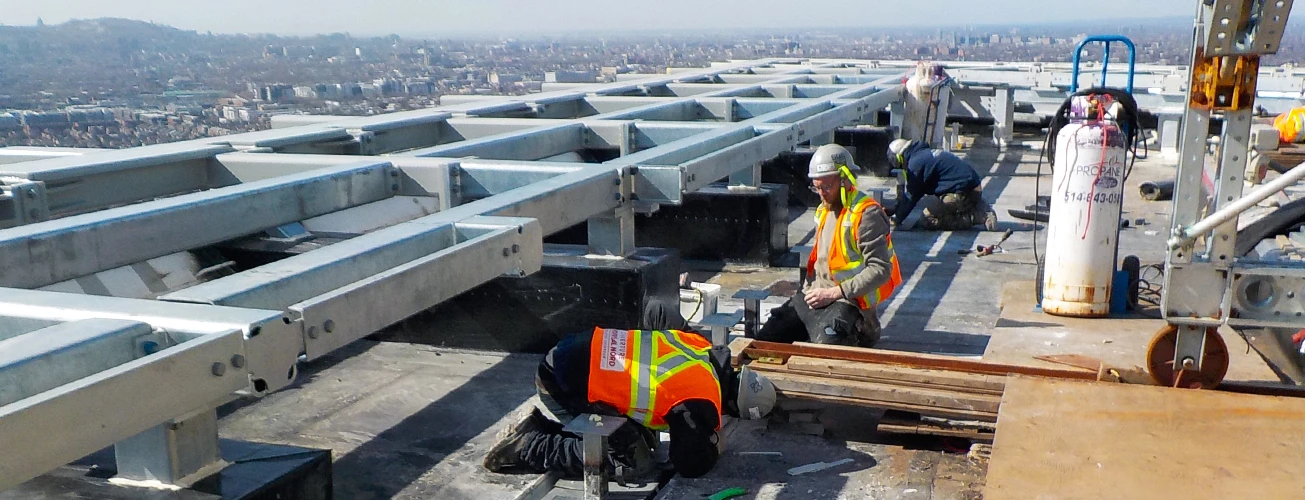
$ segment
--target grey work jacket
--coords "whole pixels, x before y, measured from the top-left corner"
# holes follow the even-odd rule
[[[881,206],[875,205],[865,210],[857,232],[857,245],[864,258],[865,265],[861,272],[842,283],[836,283],[831,274],[829,264],[830,249],[834,240],[834,233],[838,228],[837,218],[839,210],[831,207],[826,211],[822,234],[818,235],[819,245],[812,250],[816,253],[816,260],[813,272],[808,275],[803,287],[804,292],[817,288],[838,286],[842,289],[844,298],[838,300],[855,306],[854,302],[846,298],[867,295],[873,296],[873,292],[879,287],[887,283],[891,277],[892,265],[891,261],[892,255],[888,245],[888,239],[891,229],[888,217]],[[875,309],[863,310],[863,314],[875,314]]]

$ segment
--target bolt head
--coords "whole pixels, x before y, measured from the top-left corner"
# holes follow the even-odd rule
[[[335,324],[333,320],[328,319],[324,322],[323,326],[323,330],[328,333],[333,332],[335,328]]]
[[[1188,357],[1181,360],[1181,365],[1183,369],[1187,369],[1189,370],[1195,368],[1195,359]]]
[[[307,334],[309,338],[314,339],[318,338],[319,334],[316,326],[310,326],[307,330]]]
[[[141,343],[143,351],[147,355],[154,354],[160,350],[160,347],[158,343],[154,341],[145,341]]]
[[[224,375],[226,370],[226,365],[221,362],[214,362],[211,368],[211,371],[214,376],[220,377]]]
[[[238,369],[244,367],[246,360],[244,356],[239,354],[235,354],[232,358],[230,362],[231,366]]]
[[[518,253],[519,253],[520,249],[520,245],[518,244],[513,244],[511,248],[513,254]]]
[[[502,255],[505,257],[509,256],[511,252],[510,248],[506,247],[502,249]]]

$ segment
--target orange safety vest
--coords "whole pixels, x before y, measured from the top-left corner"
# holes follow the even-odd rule
[[[829,262],[831,274],[836,282],[841,283],[855,276],[865,268],[864,259],[857,244],[857,234],[864,212],[871,207],[878,206],[878,202],[862,193],[858,192],[851,200],[851,209],[844,205],[837,217],[839,229],[834,232],[834,240],[829,248]],[[862,309],[868,309],[887,299],[902,282],[900,268],[890,234],[886,235],[888,248],[891,255],[891,272],[889,281],[874,291],[873,302],[869,294],[859,297],[848,297]],[[807,274],[813,277],[819,247],[828,210],[823,202],[817,209],[815,217],[818,223],[814,242],[807,266]]]
[[[675,330],[653,331],[605,329],[595,327],[592,339],[588,391],[588,401],[606,403],[649,429],[662,430],[669,428],[663,417],[675,406],[687,400],[698,399],[710,401],[720,413],[722,407],[720,382],[710,361],[711,343],[700,336]]]

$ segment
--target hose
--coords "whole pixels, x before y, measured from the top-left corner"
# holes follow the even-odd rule
[[[1122,105],[1123,111],[1116,119],[1126,133],[1125,144],[1129,146],[1133,156],[1123,177],[1127,179],[1137,158],[1137,140],[1141,130],[1138,106],[1134,97],[1127,91],[1120,89],[1105,87],[1095,87],[1079,91],[1070,96],[1053,115],[1049,124],[1048,137],[1051,141],[1047,150],[1047,156],[1050,160],[1053,173],[1056,166],[1054,163],[1056,148],[1054,139],[1062,128],[1068,124],[1071,105],[1074,97],[1092,95],[1106,95]]]
[[[1161,201],[1170,200],[1173,196],[1175,181],[1169,180],[1167,181],[1151,181],[1143,182],[1139,188],[1140,194],[1142,198],[1150,201]]]

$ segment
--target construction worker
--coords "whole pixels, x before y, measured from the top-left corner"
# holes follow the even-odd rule
[[[905,177],[905,188],[901,192],[894,212],[895,226],[900,227],[918,202],[926,195],[934,195],[939,198],[939,202],[925,208],[918,228],[928,230],[965,230],[981,224],[989,231],[997,230],[997,214],[983,198],[981,181],[977,172],[966,162],[950,152],[930,148],[923,142],[904,139],[897,139],[890,143],[888,150],[889,161],[895,168],[899,168]]]
[[[775,389],[766,378],[746,367],[736,372],[731,366],[728,347],[714,346],[700,334],[690,331],[678,311],[664,303],[652,303],[645,312],[644,330],[599,329],[566,337],[546,354],[537,371],[536,386],[540,401],[552,416],[547,418],[536,408],[524,419],[504,431],[484,459],[484,467],[495,472],[557,472],[574,479],[583,476],[582,437],[561,430],[571,419],[587,413],[626,417],[624,425],[609,438],[607,471],[627,480],[647,479],[658,470],[652,453],[660,442],[655,431],[670,431],[669,458],[677,473],[686,477],[699,477],[712,469],[723,451],[722,414],[756,420],[767,416],[777,400]]]
[[[890,221],[882,207],[872,198],[857,190],[854,170],[859,170],[848,151],[840,145],[821,145],[815,152],[809,164],[808,176],[822,201],[816,212],[817,229],[808,261],[801,294],[794,295],[782,306],[772,309],[769,318],[756,335],[758,340],[781,342],[807,341],[816,343],[871,347],[878,341],[882,331],[876,306],[888,298],[902,281],[899,265],[892,243]]]

